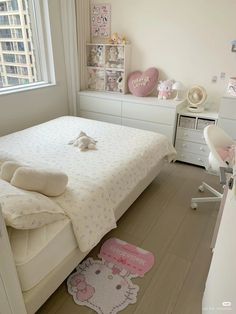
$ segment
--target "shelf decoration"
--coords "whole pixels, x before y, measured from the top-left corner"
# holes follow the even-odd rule
[[[109,38],[111,33],[111,5],[109,4],[104,3],[102,4],[92,4],[91,9],[91,29],[92,37],[101,38]]]
[[[227,93],[231,96],[232,96],[236,97],[236,77],[231,77],[229,80],[229,82],[227,88]]]
[[[123,94],[127,92],[127,75],[129,67],[129,57],[130,45],[116,44],[110,44],[92,43],[87,45],[87,85],[89,90],[103,91],[123,93]]]
[[[153,91],[156,88],[159,74],[159,71],[155,68],[153,67],[148,69],[144,72],[138,71],[132,72],[129,76],[128,81],[128,85],[130,92],[136,96],[143,97],[150,95]]]

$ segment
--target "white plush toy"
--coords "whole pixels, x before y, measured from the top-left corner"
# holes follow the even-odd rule
[[[68,143],[70,145],[71,145],[78,147],[81,151],[84,151],[88,149],[95,149],[96,147],[96,141],[92,138],[88,136],[85,132],[81,131],[78,137],[77,137],[73,140]]]

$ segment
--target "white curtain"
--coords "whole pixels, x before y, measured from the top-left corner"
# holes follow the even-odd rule
[[[80,90],[86,89],[86,76],[87,72],[86,65],[87,60],[86,55],[86,43],[90,43],[90,0],[75,0],[76,1],[77,21],[77,35],[79,51],[78,52],[79,67],[80,85]]]
[[[77,92],[79,88],[79,79],[78,48],[77,42],[76,19],[76,11],[75,0],[60,0],[61,8],[62,32],[63,37],[64,51],[65,57],[66,73],[68,92],[69,114],[73,115],[77,115]]]

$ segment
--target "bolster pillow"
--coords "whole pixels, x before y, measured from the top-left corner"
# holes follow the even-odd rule
[[[0,174],[0,178],[8,182],[10,182],[15,172],[18,168],[22,166],[21,164],[13,161],[6,161],[2,164]]]
[[[14,186],[25,190],[38,192],[47,196],[58,196],[62,194],[65,190],[68,182],[68,176],[64,173],[49,169],[39,169],[27,167],[19,167],[15,172],[10,182]]]

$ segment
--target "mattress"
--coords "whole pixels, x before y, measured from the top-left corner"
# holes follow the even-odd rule
[[[18,275],[20,280],[22,291],[26,291],[29,290],[36,285],[57,265],[78,246],[74,234],[70,219],[65,219],[37,229],[27,230],[19,230],[11,228],[8,228],[8,232],[12,250]]]
[[[37,285],[54,269],[61,263],[74,251],[78,248],[77,242],[74,236],[73,229],[70,219],[65,219],[37,229],[29,230],[19,230],[9,227],[8,232],[16,267],[23,293],[24,292],[28,291]],[[157,164],[143,180],[119,203],[115,210],[115,215],[117,221],[122,215],[135,200],[143,190],[155,177],[160,171],[163,166],[163,160],[159,160]],[[84,257],[81,253],[82,258]]]

